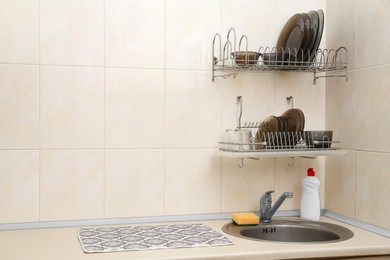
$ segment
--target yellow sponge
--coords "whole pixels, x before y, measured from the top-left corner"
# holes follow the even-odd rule
[[[259,223],[259,217],[255,214],[251,212],[242,212],[238,213],[233,213],[232,216],[232,220],[238,225],[258,225]]]

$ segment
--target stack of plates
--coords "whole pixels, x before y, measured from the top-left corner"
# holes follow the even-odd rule
[[[321,41],[324,24],[324,14],[321,9],[316,11],[312,10],[306,13],[298,13],[293,15],[284,26],[278,39],[276,47],[276,53],[267,53],[261,54],[263,60],[266,65],[301,65],[310,64],[315,57]]]
[[[267,142],[267,145],[272,146],[276,146],[276,140],[279,134],[287,132],[294,133],[299,133],[304,130],[305,122],[305,117],[303,113],[300,109],[290,109],[286,111],[280,116],[271,116],[266,118],[260,125],[256,135],[256,142],[259,143],[263,142]],[[264,140],[265,133],[268,133],[268,137],[271,136],[276,138],[266,138],[269,140]],[[294,143],[290,145],[295,145]]]
[[[301,132],[304,130],[305,122],[305,117],[303,113],[300,109],[289,109],[283,113],[281,117],[285,118],[287,121],[287,131],[290,132]]]

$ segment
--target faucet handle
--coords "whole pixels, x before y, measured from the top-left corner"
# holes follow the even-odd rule
[[[268,204],[267,203],[271,204],[272,203],[272,199],[271,194],[274,193],[274,190],[270,190],[266,192],[262,195],[262,196],[260,200],[260,202],[264,203]]]

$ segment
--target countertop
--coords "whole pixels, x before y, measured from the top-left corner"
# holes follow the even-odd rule
[[[9,260],[30,259],[49,260],[53,259],[60,260],[64,259],[81,260],[114,260],[137,259],[210,259],[214,258],[223,259],[253,259],[253,257],[261,257],[261,259],[285,259],[319,257],[344,256],[367,255],[390,255],[390,239],[353,226],[342,223],[326,217],[322,217],[321,221],[333,223],[346,227],[354,232],[354,237],[346,241],[335,243],[306,244],[300,243],[261,242],[238,238],[224,233],[220,228],[229,221],[227,220],[195,221],[187,222],[176,222],[179,223],[202,223],[222,233],[232,241],[234,245],[214,247],[184,248],[172,249],[163,249],[140,251],[134,251],[107,253],[99,253],[87,254],[83,252],[77,236],[78,227],[0,231],[0,259]],[[150,223],[139,225],[150,225]]]

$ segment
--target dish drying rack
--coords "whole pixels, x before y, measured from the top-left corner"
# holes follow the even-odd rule
[[[320,49],[315,53],[310,53],[310,50],[304,53],[302,49],[301,50],[285,48],[287,49],[272,47],[265,47],[261,46],[257,51],[260,55],[259,59],[250,59],[248,47],[248,37],[245,35],[241,36],[237,46],[237,40],[235,28],[230,28],[227,34],[226,42],[222,45],[222,39],[220,34],[215,34],[212,44],[212,80],[214,81],[216,77],[226,78],[232,75],[236,75],[240,71],[266,72],[279,71],[291,71],[310,72],[314,74],[313,79],[313,84],[316,84],[317,79],[325,77],[344,77],[348,81],[348,57],[347,50],[344,46],[337,49]],[[241,61],[236,63],[237,52],[242,52],[247,53]],[[312,57],[312,59],[304,59],[303,57]],[[294,57],[301,57],[297,59]]]
[[[264,152],[277,152],[306,151],[311,151],[316,150],[318,151],[327,150],[331,151],[336,150],[339,148],[330,147],[332,143],[341,143],[338,141],[334,141],[330,140],[327,136],[324,136],[322,140],[315,140],[312,131],[304,131],[302,132],[263,132],[261,138],[262,142],[226,142],[224,141],[220,142],[220,150],[228,152],[243,152],[247,153]],[[253,128],[251,127],[243,127],[239,129],[248,128]]]
[[[256,142],[254,137],[251,142],[235,142],[223,141],[219,142],[219,157],[225,157],[238,158],[239,160],[238,166],[241,168],[244,167],[244,158],[254,159],[257,160],[264,157],[290,157],[291,161],[288,165],[293,166],[294,164],[293,157],[301,157],[311,159],[313,159],[318,156],[341,155],[346,154],[347,152],[337,147],[330,146],[341,142],[332,140],[325,136],[322,140],[315,139],[312,131],[304,131],[300,132],[263,132],[261,138],[261,142]],[[244,122],[243,126],[241,123],[242,111],[242,106],[243,100],[242,96],[237,96],[237,102],[239,105],[239,112],[238,125],[235,130],[241,130],[246,129],[251,131],[253,138],[256,134],[262,122]],[[286,98],[287,101],[291,103],[291,107],[293,108],[293,97],[291,96]]]

